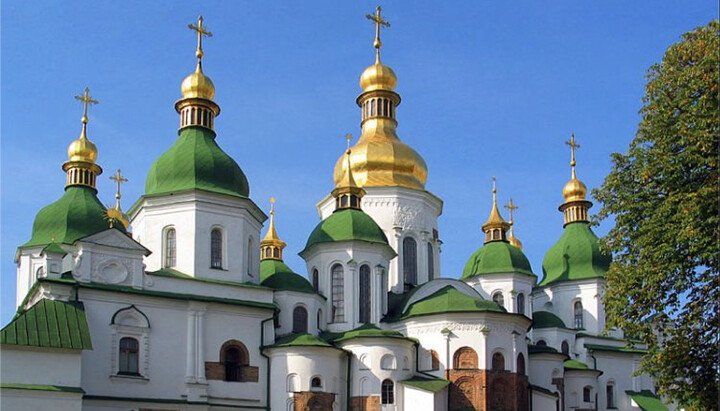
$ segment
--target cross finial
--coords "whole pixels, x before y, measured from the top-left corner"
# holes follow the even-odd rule
[[[275,199],[274,197],[270,197],[271,208],[270,213],[272,215],[274,215],[274,209]]]
[[[89,89],[90,88],[86,87],[83,94],[74,96],[74,98],[82,102],[84,107],[83,116],[81,120],[84,125],[88,123],[88,109],[89,105],[99,104],[99,102],[91,97],[89,93]]]
[[[569,140],[564,143],[571,147],[571,161],[570,163],[572,171],[572,178],[576,178],[575,166],[576,166],[575,154],[575,150],[580,148],[580,145],[576,143],[574,136],[574,133],[571,133],[571,137],[570,140]]]
[[[121,184],[128,181],[128,179],[123,176],[122,177],[121,170],[117,169],[116,173],[108,178],[116,182],[116,193],[115,197],[117,202],[117,205],[119,205],[119,201],[121,197]]]
[[[380,6],[376,6],[375,14],[367,14],[366,18],[374,22],[376,27],[376,34],[375,39],[373,45],[376,50],[376,64],[380,64],[380,48],[382,47],[382,43],[380,39],[380,27],[390,27],[390,23],[384,19],[381,15],[382,10]]]
[[[503,207],[509,210],[510,217],[510,221],[509,221],[512,226],[514,220],[513,218],[513,215],[515,210],[519,209],[519,207],[513,203],[512,197],[511,199],[510,197],[508,204]]]
[[[201,14],[198,18],[197,25],[192,24],[188,24],[189,28],[197,33],[197,47],[195,55],[198,59],[198,67],[201,67],[201,61],[203,57],[202,42],[202,36],[212,37],[212,33],[206,29],[203,24],[204,20]]]
[[[347,133],[345,137],[346,139],[346,153],[349,154],[351,150],[350,151],[350,147],[351,141],[353,137],[351,133]]]

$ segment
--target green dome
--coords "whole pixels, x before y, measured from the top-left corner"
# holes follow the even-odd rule
[[[533,327],[534,329],[549,328],[566,328],[564,322],[558,317],[554,314],[546,311],[538,311],[533,313],[532,317],[534,322]]]
[[[304,250],[300,254],[306,251],[312,246],[316,244],[321,243],[356,240],[374,243],[388,244],[388,241],[383,231],[372,218],[360,210],[348,208],[337,210],[327,218],[319,223],[312,232],[309,237]]]
[[[470,296],[458,290],[451,285],[447,285],[431,295],[411,304],[403,314],[400,319],[426,315],[457,312],[496,312],[505,313],[506,310],[493,301],[486,300],[479,296],[475,297]]]
[[[41,209],[36,216],[33,225],[32,238],[20,247],[26,247],[58,243],[71,244],[81,238],[109,229],[109,223],[106,218],[106,209],[97,198],[95,189],[84,186],[69,186],[62,197],[58,200]]]
[[[146,179],[145,190],[145,195],[162,194],[195,189],[236,196],[249,197],[249,187],[247,179],[238,164],[219,147],[215,141],[215,132],[201,127],[186,127],[181,130],[178,138],[168,151],[161,155],[152,166]]]
[[[293,272],[283,261],[269,259],[261,261],[260,270],[261,285],[280,291],[292,291],[315,294],[316,292],[308,280],[298,274]]]
[[[574,222],[567,225],[560,239],[552,246],[543,259],[543,269],[544,277],[539,286],[543,287],[557,282],[589,279],[596,278],[604,278],[606,272],[609,268],[611,258],[599,250],[598,238],[592,231],[587,222]]]
[[[465,279],[479,275],[497,273],[519,273],[534,276],[529,262],[527,258],[520,249],[504,241],[494,241],[486,244],[473,253],[464,267],[461,279]]]
[[[365,324],[347,332],[333,333],[325,333],[324,336],[326,340],[336,343],[356,338],[392,338],[409,340],[399,331],[381,329],[372,324]]]

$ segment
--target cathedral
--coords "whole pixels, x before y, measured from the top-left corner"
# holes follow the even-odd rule
[[[395,72],[381,61],[380,29],[387,24],[379,7],[368,18],[375,24],[375,61],[360,74],[359,114],[362,135],[339,156],[333,170],[334,188],[316,203],[320,218],[300,253],[306,267],[288,267],[283,258],[282,227],[275,224],[275,206],[263,210],[249,195],[249,182],[239,164],[222,150],[214,122],[221,112],[210,77],[203,70],[203,38],[210,34],[201,17],[191,27],[197,37],[195,69],[181,82],[181,98],[174,104],[180,120],[177,138],[155,161],[146,176],[144,193],[124,212],[121,206],[121,184],[126,181],[119,170],[110,177],[117,183],[116,205],[106,207],[98,200],[96,182],[102,172],[96,145],[91,141],[89,108],[96,102],[87,90],[76,97],[84,106],[80,135],[68,146],[64,195],[37,212],[28,241],[17,247],[17,314],[0,331],[2,353],[1,404],[3,410],[262,410],[283,411],[330,410],[402,411],[441,410],[669,410],[655,394],[651,377],[636,373],[646,348],[616,330],[606,330],[602,296],[610,257],[602,252],[589,223],[589,192],[576,171],[575,138],[570,137],[570,179],[563,188],[558,220],[564,232],[544,256],[541,273],[533,270],[513,232],[513,203],[508,204],[508,220],[502,215],[493,181],[492,206],[482,227],[485,242],[468,258],[460,279],[442,278],[438,224],[444,202],[425,187],[429,168],[420,154],[398,137],[396,113],[401,101]]]

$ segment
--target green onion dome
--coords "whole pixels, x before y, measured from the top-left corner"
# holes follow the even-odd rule
[[[151,167],[146,180],[145,195],[164,194],[189,190],[202,190],[227,195],[245,197],[249,197],[249,186],[247,178],[236,162],[217,145],[214,131],[204,127],[191,126],[180,129],[178,138],[171,148],[159,157]]]
[[[494,312],[505,313],[506,310],[493,301],[485,300],[479,295],[472,297],[460,291],[451,285],[447,285],[431,295],[411,304],[405,311],[400,318],[403,319],[419,316],[457,312]]]
[[[293,272],[285,263],[279,260],[267,259],[261,261],[260,266],[261,285],[280,291],[292,291],[315,294],[316,292],[308,280],[298,274]]]
[[[72,244],[77,240],[102,231],[109,229],[110,225],[106,217],[106,209],[97,198],[95,189],[89,186],[77,185],[67,186],[63,196],[58,200],[41,209],[36,216],[34,220],[31,239],[20,247],[28,247],[54,243]],[[124,231],[121,224],[115,224],[116,228]]]
[[[559,282],[603,278],[609,267],[611,260],[610,256],[601,252],[597,237],[590,228],[589,223],[582,221],[576,221],[566,225],[560,239],[552,246],[543,259],[543,269],[544,277],[539,286],[543,287]]]
[[[351,208],[345,208],[337,210],[327,218],[319,223],[311,233],[307,241],[305,248],[300,254],[302,254],[316,244],[343,241],[362,241],[389,245],[387,238],[383,231],[371,217],[360,210]]]
[[[532,318],[534,323],[533,326],[534,329],[549,328],[567,328],[562,320],[554,314],[546,311],[537,311],[533,313]]]
[[[505,241],[493,241],[485,244],[472,254],[464,267],[461,279],[467,279],[479,275],[499,273],[519,273],[527,275],[534,276],[529,262],[527,258],[521,250]]]

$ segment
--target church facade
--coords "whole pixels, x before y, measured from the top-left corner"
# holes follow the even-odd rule
[[[120,170],[112,177],[118,184],[115,207],[106,208],[97,198],[96,179],[103,169],[96,163],[98,151],[88,136],[88,107],[95,102],[86,90],[79,98],[84,104],[81,135],[69,145],[64,195],[37,213],[30,239],[17,248],[17,314],[0,332],[2,354],[0,406],[9,410],[397,410],[634,410],[665,406],[653,394],[653,382],[648,375],[635,375],[645,349],[615,330],[605,331],[602,295],[610,258],[602,252],[589,225],[587,189],[575,172],[575,140],[571,138],[571,178],[562,190],[563,235],[545,256],[539,281],[512,230],[512,203],[509,222],[501,215],[493,183],[493,204],[484,230],[484,244],[470,256],[460,279],[442,278],[438,224],[444,202],[425,188],[428,168],[420,154],[398,138],[396,112],[400,103],[394,70],[380,61],[380,29],[385,23],[379,9],[370,17],[376,25],[375,60],[361,75],[359,98],[362,136],[340,156],[333,169],[335,188],[316,204],[320,219],[300,254],[307,266],[294,270],[283,262],[284,244],[274,223],[274,205],[267,214],[249,197],[249,183],[239,165],[218,146],[215,119],[220,113],[211,79],[202,70],[202,36],[209,34],[201,18],[192,27],[198,34],[196,69],[181,82],[182,98],[174,104],[181,121],[177,139],[154,163],[146,178],[145,193],[124,213],[120,206]]]

